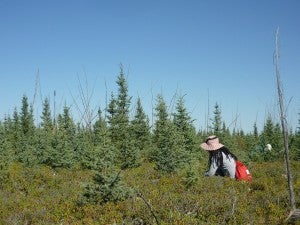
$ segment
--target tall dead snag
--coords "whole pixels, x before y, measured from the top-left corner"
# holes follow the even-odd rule
[[[276,33],[276,48],[275,53],[276,73],[277,89],[278,93],[278,97],[280,112],[280,117],[281,123],[284,142],[284,148],[286,164],[287,177],[288,181],[289,194],[290,200],[291,212],[287,220],[293,219],[294,220],[296,219],[300,219],[299,214],[299,209],[296,209],[295,199],[292,181],[292,177],[290,167],[289,153],[288,142],[288,133],[287,124],[284,105],[283,96],[283,91],[279,70],[279,55],[278,44],[279,28],[277,28]]]

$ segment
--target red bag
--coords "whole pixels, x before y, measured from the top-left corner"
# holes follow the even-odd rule
[[[237,180],[243,180],[251,182],[252,180],[252,176],[249,171],[247,167],[241,162],[237,160],[236,161],[236,169],[235,176]]]

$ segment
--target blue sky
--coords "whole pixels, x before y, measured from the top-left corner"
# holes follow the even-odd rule
[[[230,128],[242,129],[247,132],[252,130],[254,122],[261,130],[268,113],[278,122],[278,112],[275,67],[273,57],[275,46],[275,31],[279,26],[280,73],[283,84],[289,127],[295,129],[298,123],[300,108],[300,95],[298,89],[300,82],[300,1],[295,0],[253,1],[222,0],[202,1],[198,0],[182,1],[160,1],[126,0],[94,1],[90,0],[56,1],[26,1],[0,0],[0,102],[0,118],[12,113],[15,107],[20,108],[23,93],[33,102],[35,92],[35,112],[37,116],[42,110],[41,101],[48,96],[54,106],[54,90],[56,94],[56,110],[60,111],[65,103],[71,107],[74,118],[78,112],[76,105],[81,105],[80,94],[80,85],[89,91],[87,95],[91,95],[92,108],[105,107],[106,93],[116,92],[116,78],[119,73],[119,66],[122,62],[126,74],[133,108],[137,97],[141,97],[144,109],[152,121],[152,110],[157,95],[162,94],[170,108],[170,113],[174,108],[174,96],[185,95],[186,106],[195,122],[197,129],[204,129],[208,117],[212,117],[212,113],[215,102],[220,105],[223,119]],[[38,76],[40,85],[35,85]]]

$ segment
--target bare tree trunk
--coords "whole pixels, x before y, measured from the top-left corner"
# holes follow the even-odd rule
[[[288,142],[288,132],[286,123],[286,118],[283,100],[283,96],[282,85],[280,78],[279,67],[278,58],[279,60],[278,46],[278,42],[279,28],[277,28],[276,33],[276,50],[275,54],[276,66],[276,72],[277,88],[279,100],[280,113],[280,117],[284,142],[286,166],[288,183],[290,199],[290,204],[293,211],[296,209],[294,193],[292,181],[292,177],[290,169],[289,153]]]

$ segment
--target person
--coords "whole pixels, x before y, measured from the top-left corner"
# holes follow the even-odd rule
[[[237,157],[232,153],[229,150],[229,149],[219,142],[219,138],[217,136],[213,135],[208,137],[207,137],[204,143],[200,144],[200,147],[205,150],[209,153],[208,167],[209,167],[208,171],[205,174],[205,176],[212,176],[216,175],[223,176],[228,176],[231,178],[235,178],[236,164]]]

